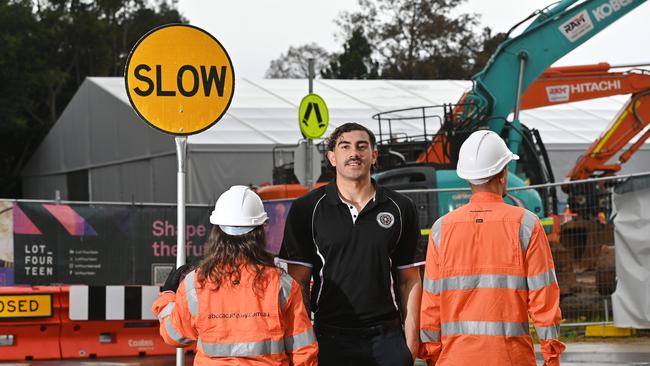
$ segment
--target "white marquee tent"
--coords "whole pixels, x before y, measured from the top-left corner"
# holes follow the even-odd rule
[[[58,190],[61,199],[77,200],[139,202],[176,202],[176,157],[173,137],[152,129],[140,120],[129,104],[122,78],[107,78],[93,77],[85,80],[61,116],[23,170],[23,194],[25,198],[54,199]],[[226,115],[212,128],[188,138],[188,201],[192,203],[209,203],[232,184],[256,184],[272,181],[272,149],[279,144],[296,144],[301,136],[298,129],[297,106],[307,91],[307,81],[303,79],[237,79],[232,105]],[[326,134],[342,123],[353,121],[361,123],[378,133],[378,123],[370,117],[376,113],[396,109],[455,102],[471,84],[467,81],[442,80],[424,81],[380,80],[315,80],[314,89],[327,102],[330,113],[330,126]],[[578,157],[608,125],[628,97],[619,96],[531,110],[521,112],[521,122],[539,130],[548,150],[556,179],[561,180]],[[624,167],[623,173],[650,170],[650,145],[646,144]],[[423,134],[421,122],[393,123],[393,130],[413,134]],[[426,127],[429,133],[435,132],[440,123],[430,119]]]

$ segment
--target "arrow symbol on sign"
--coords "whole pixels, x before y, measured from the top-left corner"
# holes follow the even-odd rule
[[[318,122],[318,126],[321,128],[325,126],[323,122],[322,118],[318,104],[314,102],[313,102],[308,103],[308,104],[304,115],[302,121],[305,125],[306,126],[308,126],[308,121],[311,114],[313,108],[315,115],[316,113],[316,118]]]
[[[324,127],[324,123],[323,122],[318,104],[314,103],[313,102],[314,107],[314,111],[315,111],[319,127],[321,128]]]
[[[312,102],[308,103],[305,113],[303,117],[302,122],[306,126],[308,126],[308,120],[310,116],[312,108]]]

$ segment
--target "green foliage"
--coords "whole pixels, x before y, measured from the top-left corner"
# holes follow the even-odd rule
[[[345,41],[342,53],[323,57],[332,59],[327,69],[322,72],[322,76],[328,78],[369,79],[380,77],[386,79],[468,79],[483,68],[498,46],[506,38],[504,33],[493,35],[489,27],[476,32],[479,21],[477,14],[460,14],[457,8],[466,0],[359,0],[359,10],[354,12],[344,12],[336,22]],[[299,57],[289,57],[282,55],[279,59],[272,61],[272,66],[277,63],[282,63],[288,70],[294,62],[301,62]]]
[[[112,0],[85,1],[81,0],[0,0],[0,84],[0,138],[3,142],[0,146],[0,197],[20,197],[20,170],[34,150],[54,123],[83,81],[86,76],[122,76],[126,58],[134,43],[150,29],[163,24],[187,22],[175,8],[175,1]]]
[[[311,43],[296,47],[291,46],[287,52],[282,54],[278,59],[272,61],[269,68],[266,73],[267,78],[309,78],[308,59],[313,58],[315,62],[314,69],[315,76],[320,75],[327,65],[331,56],[327,52],[327,51],[315,43]]]
[[[478,15],[458,13],[457,8],[465,0],[359,0],[360,10],[352,13],[344,13],[338,22],[344,34],[351,34],[358,26],[364,29],[373,48],[373,53],[380,65],[381,78],[408,79],[468,79],[488,61],[481,56],[487,53],[488,59],[498,43],[494,44],[490,30],[486,28],[480,36],[474,32],[478,22]]]
[[[477,42],[475,42],[475,47],[472,54],[473,60],[473,65],[467,74],[473,75],[481,71],[495,52],[499,45],[506,40],[506,33],[498,33],[494,35],[489,27],[485,27],[479,37]]]
[[[372,60],[372,50],[364,33],[362,28],[358,27],[353,30],[353,33],[343,46],[344,50],[342,54],[334,56],[328,68],[321,73],[324,78],[339,79],[378,79],[378,63]]]

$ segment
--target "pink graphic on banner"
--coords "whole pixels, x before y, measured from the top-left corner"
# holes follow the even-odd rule
[[[13,232],[16,234],[39,235],[42,235],[42,233],[30,219],[26,215],[16,202],[13,205]]]
[[[88,224],[85,219],[76,212],[69,205],[55,205],[43,204],[43,207],[51,213],[63,226],[71,236],[96,236],[97,234],[93,227]]]

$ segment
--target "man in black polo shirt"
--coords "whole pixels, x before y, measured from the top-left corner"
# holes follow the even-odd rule
[[[418,326],[421,289],[419,266],[424,265],[424,251],[418,249],[419,231],[415,206],[408,198],[391,190],[377,186],[371,178],[371,167],[377,159],[376,141],[372,132],[357,123],[347,123],[337,128],[328,139],[328,159],[336,171],[336,179],[326,186],[321,187],[294,201],[288,215],[279,259],[287,263],[289,273],[302,285],[304,298],[314,315],[316,333],[319,344],[319,366],[361,365],[412,365],[419,346]],[[310,293],[308,287],[313,276],[314,283]],[[403,330],[400,310],[404,321]]]

